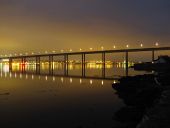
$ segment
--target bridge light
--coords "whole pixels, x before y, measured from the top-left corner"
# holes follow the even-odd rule
[[[64,51],[65,50],[61,50],[62,54]]]
[[[93,50],[93,48],[90,48],[90,50]]]
[[[104,50],[104,47],[102,45],[101,50]]]
[[[32,55],[34,55],[34,52],[32,52]]]
[[[159,43],[157,42],[156,41],[155,46],[159,46]]]
[[[129,48],[129,45],[127,43],[126,48]]]
[[[20,53],[20,56],[22,56],[22,53]]]
[[[115,49],[116,47],[114,44],[113,48]]]
[[[48,54],[48,51],[45,51],[45,54]]]
[[[78,49],[81,51],[82,51],[82,48]]]
[[[71,52],[72,52],[72,49],[68,50]]]
[[[140,47],[143,47],[143,44],[140,44]]]
[[[57,51],[52,51],[54,53]]]

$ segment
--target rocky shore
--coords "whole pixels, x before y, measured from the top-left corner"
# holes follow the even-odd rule
[[[126,107],[122,108],[118,111],[116,113],[113,118],[117,125],[112,128],[161,128],[159,127],[165,128],[169,128],[170,126],[169,120],[170,118],[170,72],[168,71],[164,72],[160,72],[156,74],[146,75],[140,75],[132,77],[124,77],[120,79],[118,83],[114,84],[113,83],[113,88],[117,91],[117,95],[123,100],[126,105]]]

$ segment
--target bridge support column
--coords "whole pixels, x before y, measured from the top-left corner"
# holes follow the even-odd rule
[[[21,60],[21,69],[22,73],[25,73],[25,69],[26,57],[22,57]]]
[[[125,56],[125,66],[126,72],[126,76],[128,76],[128,68],[129,64],[128,66],[129,60],[129,55],[128,51],[126,51]]]
[[[40,74],[40,56],[36,56],[36,74]]]
[[[67,76],[68,76],[68,62],[69,64],[68,59],[68,54],[65,54],[64,57],[64,75]]]
[[[102,77],[105,78],[105,74],[106,64],[106,59],[105,52],[103,52],[102,55]]]
[[[49,58],[49,74],[52,75],[53,75],[53,55],[50,55]]]
[[[156,60],[155,59],[155,52],[156,51],[152,50],[152,61]]]
[[[85,68],[86,70],[86,61],[85,63],[86,59],[86,56],[83,52],[82,57],[82,77],[85,77],[86,75]]]
[[[11,58],[9,58],[9,71],[12,72],[12,63],[13,59]]]

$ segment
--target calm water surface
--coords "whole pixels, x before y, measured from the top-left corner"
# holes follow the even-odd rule
[[[21,67],[13,67],[13,71],[9,71],[9,66],[1,63],[0,70],[0,123],[4,128],[9,127],[35,127],[48,128],[55,127],[61,128],[65,127],[72,128],[77,128],[81,127],[86,128],[110,128],[114,126],[114,122],[112,119],[114,113],[124,106],[123,101],[115,94],[116,92],[112,87],[112,83],[116,81],[112,80],[98,79],[92,79],[57,76],[48,76],[48,71],[46,68],[42,69],[42,74],[37,75],[33,72],[35,71],[34,66],[27,66],[27,72],[21,73]],[[124,68],[114,67],[116,66],[112,66],[105,69],[108,77],[111,78],[115,75],[124,75]],[[87,69],[87,75],[92,76],[100,76],[101,69],[99,68],[92,67]],[[74,76],[80,74],[81,68],[74,66],[69,69],[69,73]],[[130,70],[130,74],[134,75],[139,73]],[[62,68],[60,68],[60,72],[56,67],[55,73],[62,72]]]

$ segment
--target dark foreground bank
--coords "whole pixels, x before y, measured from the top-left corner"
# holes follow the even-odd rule
[[[170,72],[168,71],[160,72],[156,74],[150,75],[143,75],[131,77],[124,77],[119,80],[119,83],[113,84],[113,88],[117,90],[117,94],[124,102],[127,106],[122,108],[118,111],[116,113],[113,118],[113,120],[117,122],[117,125],[113,128],[161,128],[159,127],[165,128],[169,128],[170,126],[169,119],[170,121]]]

